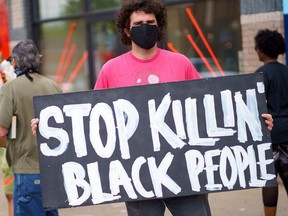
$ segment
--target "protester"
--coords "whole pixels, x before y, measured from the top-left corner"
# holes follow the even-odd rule
[[[134,86],[148,84],[165,82],[197,79],[201,78],[196,70],[189,60],[184,55],[167,51],[157,47],[157,42],[163,39],[165,28],[167,24],[166,8],[162,2],[158,0],[131,0],[123,2],[117,15],[116,22],[117,29],[120,34],[123,44],[132,46],[132,50],[107,62],[102,68],[96,83],[95,89],[129,86]],[[165,206],[170,210],[173,215],[186,216],[197,215],[206,216],[211,215],[208,200],[207,194],[191,196],[141,201],[126,202],[127,211],[129,216],[164,216]]]
[[[263,72],[264,75],[265,91],[267,102],[268,111],[272,116],[274,120],[274,126],[271,135],[273,154],[275,162],[276,175],[278,173],[285,187],[286,193],[288,192],[288,67],[277,61],[279,55],[286,53],[285,40],[281,34],[275,30],[270,30],[266,29],[258,31],[255,37],[255,47],[259,60],[265,64],[256,70],[256,72]],[[265,216],[275,216],[277,211],[278,191],[278,186],[273,187],[266,187],[262,189],[262,193]]]
[[[133,86],[149,84],[176,81],[197,79],[201,78],[197,71],[187,57],[178,53],[174,53],[161,49],[157,47],[157,42],[163,39],[167,22],[166,9],[161,0],[130,0],[128,1],[123,1],[120,9],[117,15],[116,22],[117,29],[120,34],[123,44],[127,45],[131,45],[131,51],[124,54],[109,61],[102,67],[94,89],[110,88],[128,86]],[[126,202],[127,211],[129,216],[139,215],[140,216],[164,216],[165,206],[169,209],[174,216],[211,215],[208,200],[208,195],[197,195],[164,199],[141,201]]]
[[[6,138],[0,138],[0,148],[1,168],[2,172],[4,181],[3,182],[4,187],[4,191],[8,204],[8,214],[9,216],[13,216],[14,215],[13,210],[13,200],[14,180],[14,176],[11,167],[8,166],[6,158]],[[0,90],[2,86],[2,85],[7,82],[15,78],[16,76],[14,72],[14,69],[11,63],[8,58],[8,60],[4,60],[1,62],[0,69],[0,76],[1,74],[0,83]]]
[[[117,14],[116,21],[116,27],[121,36],[121,40],[124,45],[131,46],[131,51],[108,61],[102,68],[99,75],[96,83],[94,89],[100,89],[142,85],[176,81],[199,79],[202,78],[186,56],[168,51],[157,47],[157,43],[163,39],[165,30],[167,23],[167,17],[165,5],[161,0],[123,0],[121,6]],[[140,201],[126,202],[126,208],[129,216],[164,216],[166,206],[174,216],[211,216],[207,193],[198,195]],[[35,136],[39,119],[31,119],[31,126],[32,132]],[[271,115],[265,114],[266,122],[271,130],[272,124]]]
[[[51,80],[42,76],[38,73],[38,69],[40,62],[40,56],[34,43],[30,40],[21,40],[14,48],[12,52],[12,64],[15,69],[15,73],[17,74],[17,78],[6,83],[2,87],[0,93],[0,138],[6,137],[12,125],[12,117],[16,115],[16,139],[7,137],[7,149],[6,156],[8,163],[12,168],[14,175],[14,215],[40,216],[44,215],[51,216],[58,215],[58,210],[53,210],[45,211],[43,208],[39,169],[37,144],[36,143],[36,138],[29,132],[30,128],[30,120],[34,117],[33,100],[33,96],[49,94],[61,93],[61,89]]]

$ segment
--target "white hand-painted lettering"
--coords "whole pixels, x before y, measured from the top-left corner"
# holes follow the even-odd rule
[[[178,137],[180,137],[182,139],[186,139],[186,136],[184,124],[183,114],[181,102],[180,100],[176,100],[172,102],[173,120],[174,118],[176,130]]]
[[[203,172],[205,163],[204,162],[204,158],[199,150],[190,150],[185,153],[185,157],[187,166],[187,169],[191,185],[192,191],[200,192],[201,187],[199,179],[199,174]]]
[[[255,150],[254,150],[252,145],[247,148],[249,164],[250,178],[249,186],[250,185],[252,187],[264,187],[266,183],[267,180],[261,180],[257,179],[257,165],[256,161]]]
[[[90,117],[90,132],[89,130],[90,139],[91,143],[94,148],[95,151],[100,157],[105,158],[110,158],[113,153],[115,149],[116,141],[116,130],[114,121],[113,112],[110,106],[104,103],[99,103],[94,106],[94,107],[91,112]],[[105,146],[103,143],[101,138],[100,127],[100,117],[102,117],[105,123],[106,128],[107,132],[107,140]]]
[[[221,179],[223,183],[223,186],[227,187],[229,190],[233,189],[234,186],[237,180],[237,166],[235,158],[230,148],[226,146],[222,149],[222,150],[220,158],[220,169],[219,167],[220,175]],[[231,170],[231,175],[230,179],[228,179],[226,171],[227,171],[227,162],[228,160]]]
[[[219,156],[221,152],[219,149],[214,149],[216,150],[210,150],[205,152],[204,157],[205,158],[206,166],[204,169],[206,170],[207,180],[207,184],[205,185],[206,189],[212,191],[217,190],[221,190],[222,188],[222,184],[216,184],[214,178],[214,172],[218,170],[219,166],[219,164],[214,164],[213,159],[213,157]]]
[[[131,178],[129,178],[129,177],[120,161],[116,160],[110,163],[110,169],[109,176],[110,188],[113,195],[116,195],[120,193],[120,186],[122,185],[130,198],[132,199],[136,199],[137,197],[131,182]]]
[[[257,125],[261,125],[260,119],[257,117],[259,116],[257,100],[256,93],[255,89],[248,89],[247,91],[246,89],[247,102],[247,106],[252,114],[253,117],[254,115],[255,120],[257,123]],[[262,132],[256,131],[260,134],[257,136],[261,136],[260,142],[262,139]]]
[[[232,94],[230,90],[225,90],[220,92],[221,96],[221,100],[223,113],[224,119],[224,126],[227,127],[233,127],[235,126],[235,122],[234,111],[232,99]]]
[[[175,194],[181,193],[181,189],[179,185],[175,182],[173,180],[167,173],[168,169],[170,166],[173,160],[174,156],[169,152],[168,152],[163,159],[158,167],[157,168],[156,162],[154,157],[147,158],[148,162],[149,168],[155,193],[157,197],[161,197],[163,196],[162,185],[166,186],[169,190]]]
[[[76,206],[90,202],[97,204],[125,199],[136,200],[140,198],[148,199],[165,197],[166,193],[176,195],[217,191],[251,187],[262,187],[276,176],[270,172],[273,165],[273,156],[266,153],[271,149],[271,143],[263,138],[261,119],[258,109],[257,98],[257,93],[263,93],[261,83],[257,83],[258,88],[245,90],[246,98],[240,91],[231,93],[231,90],[224,90],[217,93],[221,98],[211,94],[204,94],[200,97],[195,98],[189,97],[172,100],[169,92],[160,100],[150,99],[140,104],[145,106],[145,113],[135,107],[130,101],[121,98],[109,103],[101,102],[94,104],[86,103],[64,105],[62,110],[56,106],[50,106],[40,111],[39,133],[46,141],[40,143],[40,152],[46,157],[57,157],[74,147],[77,162],[71,161],[61,164],[64,186],[69,205]],[[137,133],[143,129],[141,118],[145,119],[147,130],[143,132],[146,146],[140,146],[137,139]],[[50,139],[59,141],[58,146],[49,144]],[[236,143],[223,143],[223,137],[228,137],[226,142],[240,141]],[[175,170],[179,167],[180,172],[179,176],[175,176]],[[252,138],[257,144],[246,142]],[[73,132],[68,135],[67,130]]]
[[[234,146],[230,148],[232,148],[235,156],[235,160],[237,165],[237,169],[239,178],[239,181],[240,187],[245,188],[246,188],[245,173],[244,173],[249,164],[249,158],[247,153],[243,147],[239,146]]]
[[[202,146],[200,145],[207,146],[214,146],[216,141],[218,141],[221,139],[217,138],[199,138],[198,120],[197,116],[197,112],[196,99],[187,98],[185,101],[186,118],[187,128],[189,138],[189,142],[187,142],[191,145],[197,145]]]
[[[151,198],[155,196],[153,192],[154,191],[147,191],[143,186],[141,182],[140,174],[140,170],[143,164],[146,163],[146,159],[145,158],[141,156],[136,159],[132,167],[132,173],[131,173],[134,184],[135,187],[138,193],[142,196],[146,198]]]
[[[259,157],[259,161],[260,162],[256,163],[260,165],[260,177],[263,179],[270,180],[276,177],[276,176],[272,174],[268,174],[267,171],[267,165],[268,165],[274,162],[274,159],[269,159],[267,160],[265,155],[266,151],[271,149],[271,143],[264,143],[262,144],[257,146],[258,150]]]
[[[204,96],[204,101],[203,101],[205,109],[205,115],[207,132],[209,137],[233,136],[233,134],[237,131],[235,131],[231,129],[221,128],[217,127],[216,116],[215,109],[214,96],[212,95],[208,95],[208,94]]]
[[[149,100],[148,103],[149,111],[150,123],[151,131],[153,142],[154,151],[160,151],[160,146],[159,133],[162,135],[171,146],[174,149],[178,148],[182,148],[182,147],[187,144],[179,138],[164,121],[169,108],[171,103],[171,98],[169,93],[165,95],[162,101],[157,110],[156,109],[155,104],[155,100]]]
[[[257,82],[257,88],[258,92],[262,94],[263,93],[265,93],[265,86],[263,82]]]
[[[60,108],[55,106],[50,106],[40,111],[39,130],[40,134],[45,138],[48,139],[53,137],[59,140],[60,142],[59,146],[52,149],[49,147],[47,143],[41,143],[40,146],[40,150],[44,156],[58,156],[62,154],[67,150],[69,142],[69,137],[66,131],[61,128],[57,128],[51,127],[48,126],[48,120],[52,117],[55,119],[56,123],[64,123],[64,118],[62,112]]]
[[[67,162],[62,165],[62,170],[64,181],[64,185],[68,199],[69,203],[69,205],[74,206],[80,205],[81,204],[87,200],[90,196],[91,192],[89,183],[84,179],[85,177],[85,171],[83,167],[79,164],[75,162]],[[83,193],[79,198],[79,195],[77,187],[79,187],[83,189]]]
[[[263,136],[261,128],[261,124],[259,124],[259,117],[257,116],[253,116],[253,113],[245,104],[242,98],[242,94],[240,92],[236,92],[234,98],[235,98],[236,106],[237,119],[238,133],[238,138],[239,142],[245,143],[247,140],[246,123],[245,125],[246,122],[250,130],[252,137],[254,141],[261,141]],[[247,94],[247,101],[249,101],[252,96],[251,94]],[[252,103],[248,103],[252,106],[258,104]]]
[[[120,194],[115,196],[109,193],[103,193],[103,192],[100,175],[99,170],[99,166],[97,162],[96,162],[94,163],[87,164],[87,170],[89,178],[91,188],[92,200],[93,204],[98,204],[109,201],[117,200],[121,198]]]
[[[113,101],[116,118],[118,131],[120,150],[121,150],[121,155],[123,159],[129,159],[130,157],[130,153],[129,148],[128,139],[132,137],[132,136],[136,130],[139,122],[139,115],[137,110],[133,105],[132,103],[126,100],[120,99],[114,102]],[[127,118],[127,125],[125,125],[125,118]]]
[[[84,128],[83,117],[85,116],[89,116],[89,115],[91,108],[91,104],[76,104],[74,105],[65,105],[63,108],[63,112],[67,115],[65,116],[71,117],[72,125],[72,132],[75,149],[76,155],[78,157],[82,157],[87,155],[87,151],[85,135]]]
[[[85,169],[79,164],[75,162],[68,162],[62,165],[62,172],[64,180],[65,189],[70,206],[80,205],[92,196],[91,201],[95,204],[116,200],[121,198],[120,193],[120,188],[122,185],[129,198],[134,199],[138,198],[136,191],[143,197],[148,198],[159,197],[163,197],[163,193],[162,186],[164,186],[173,193],[178,194],[182,191],[182,187],[175,182],[169,175],[169,168],[173,165],[174,159],[174,155],[168,152],[157,167],[155,157],[150,157],[146,159],[142,156],[135,159],[132,165],[131,174],[131,179],[119,160],[110,161],[109,178],[110,192],[104,192],[102,187],[99,166],[97,162],[87,164],[88,180],[85,180]],[[258,144],[257,150],[257,154],[262,155],[256,162],[256,153],[252,145],[248,146],[246,151],[242,146],[225,147],[221,150],[217,149],[207,151],[203,154],[197,150],[189,150],[184,153],[188,175],[192,191],[199,192],[203,186],[208,191],[219,191],[224,187],[231,191],[238,180],[241,187],[246,189],[246,182],[249,180],[250,187],[261,187],[265,186],[266,181],[276,176],[267,172],[266,165],[273,163],[273,159],[266,159],[265,153],[270,147],[270,143]],[[148,166],[153,190],[147,191],[144,187],[141,180],[142,176],[140,170],[144,165]],[[214,177],[216,174],[220,177],[220,181],[216,183]],[[260,179],[257,178],[257,165],[260,169]],[[83,193],[79,195],[78,187],[82,188]],[[230,176],[227,176],[227,169],[231,170]],[[207,185],[202,179],[206,177]],[[245,177],[247,171],[251,174]]]
[[[130,159],[130,150],[128,141],[134,134],[138,126],[140,119],[139,114],[135,106],[131,102],[121,99],[113,102],[115,117],[111,108],[108,104],[102,103],[96,104],[92,109],[90,104],[84,104],[64,105],[63,112],[69,117],[71,117],[74,146],[77,157],[82,157],[87,155],[87,151],[85,135],[84,131],[83,118],[89,116],[90,109],[89,134],[90,141],[96,153],[103,158],[109,158],[115,152],[117,137],[116,130],[118,131],[119,145],[122,159]],[[203,103],[204,105],[206,128],[208,138],[200,138],[198,125],[197,100],[189,98],[185,99],[185,119],[189,145],[202,146],[214,146],[216,142],[221,139],[217,137],[232,136],[236,131],[231,128],[235,123],[231,93],[229,90],[221,91],[221,98],[223,115],[224,129],[217,126],[214,98],[214,95],[204,95]],[[184,116],[181,102],[177,100],[172,101],[169,92],[163,99],[158,108],[156,110],[155,100],[149,100],[148,102],[150,125],[152,138],[153,148],[155,152],[160,151],[161,147],[160,138],[160,133],[166,141],[173,149],[182,148],[187,144],[184,140],[187,139],[184,122],[183,123]],[[246,122],[247,123],[254,141],[261,141],[263,136],[260,123],[255,89],[250,89],[246,91],[247,99],[247,106],[242,99],[241,92],[236,92],[234,97],[236,105],[238,140],[244,143],[247,141]],[[53,128],[48,126],[48,119],[51,117],[57,118],[57,123],[64,123],[63,115],[59,107],[52,106],[42,110],[40,114],[41,118],[39,125],[40,134],[47,139],[54,137],[60,141],[60,145],[52,150],[48,147],[47,143],[42,143],[41,148],[45,151],[44,155],[57,156],[65,151],[65,145],[68,146],[69,140],[67,132],[60,128]],[[176,133],[164,121],[170,107],[172,102],[172,110]],[[101,132],[105,129],[100,126],[101,120],[106,129],[107,136],[106,143],[103,143]]]

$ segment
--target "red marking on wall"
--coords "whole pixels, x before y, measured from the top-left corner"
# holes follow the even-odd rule
[[[214,62],[216,66],[222,75],[223,76],[225,76],[225,74],[216,57],[210,46],[205,37],[199,25],[196,20],[192,14],[191,10],[190,8],[186,8],[186,11],[192,23],[196,29],[201,39],[206,47]]]
[[[217,76],[213,69],[202,52],[199,48],[197,44],[195,42],[190,34],[188,34],[187,37],[190,42],[194,48],[195,50],[198,54],[208,69],[210,73],[211,73],[213,77],[216,77]]]
[[[85,52],[80,60],[76,66],[74,70],[70,76],[68,80],[63,89],[63,92],[66,92],[77,76],[80,71],[81,68],[87,59],[88,58],[88,54],[89,53]]]
[[[0,63],[3,59],[7,59],[10,55],[10,49],[9,44],[10,40],[9,31],[8,12],[8,1],[6,0],[0,0],[0,16],[1,14],[0,23],[1,28],[0,33],[0,53],[1,51],[0,58]]]
[[[65,40],[64,48],[63,48],[59,63],[57,67],[57,69],[55,75],[55,79],[58,84],[62,83],[59,81],[62,80],[60,77],[63,76],[62,71],[63,64],[65,60],[69,45],[74,31],[76,27],[76,23],[71,23],[69,28],[68,33]]]
[[[174,52],[178,53],[178,51],[173,45],[170,41],[169,43],[168,41],[167,46],[172,52]]]

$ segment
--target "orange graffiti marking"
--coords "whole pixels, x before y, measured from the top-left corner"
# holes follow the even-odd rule
[[[170,41],[169,43],[168,41],[167,46],[172,52],[174,52],[178,53],[178,51],[173,45]]]
[[[70,48],[68,53],[67,58],[64,65],[60,75],[59,75],[58,79],[58,83],[62,83],[63,80],[67,71],[67,69],[74,54],[75,47],[76,47],[75,43],[73,43]]]
[[[216,77],[217,76],[213,69],[207,60],[204,55],[195,42],[192,38],[193,37],[189,34],[188,33],[187,37],[190,42],[200,57],[208,69],[210,73],[211,73],[213,77]]]
[[[57,67],[56,73],[55,76],[56,81],[59,85],[60,82],[59,81],[59,76],[61,73],[62,68],[64,60],[65,60],[66,55],[68,48],[69,45],[72,37],[73,32],[76,27],[76,23],[71,23],[69,28],[68,33],[65,40],[64,48],[63,48],[59,63]]]
[[[71,84],[77,76],[81,68],[87,59],[88,58],[88,54],[89,53],[85,52],[80,60],[76,66],[74,70],[70,76],[64,88],[63,87],[63,92],[66,92],[70,86]]]
[[[223,76],[225,76],[225,74],[216,57],[210,46],[202,32],[201,28],[200,27],[197,22],[193,16],[191,11],[190,8],[186,8],[186,11],[192,23],[195,27],[199,35],[206,47],[213,60],[214,61],[216,66],[222,75]]]

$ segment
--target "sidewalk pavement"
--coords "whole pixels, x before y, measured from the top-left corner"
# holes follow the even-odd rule
[[[209,195],[210,205],[212,213],[212,216],[263,216],[263,210],[261,194],[261,187],[256,189],[252,189],[235,191],[226,192],[212,193]],[[60,216],[126,216],[125,203],[114,203],[112,204],[107,204],[90,206],[73,208],[61,209],[59,210]],[[288,200],[282,183],[278,181],[279,183],[279,196],[278,205],[277,216],[288,216]],[[0,216],[7,216],[8,214],[7,202],[3,192],[3,184],[0,184]],[[167,209],[165,216],[171,216]],[[0,175],[0,181],[3,181],[1,173]]]

